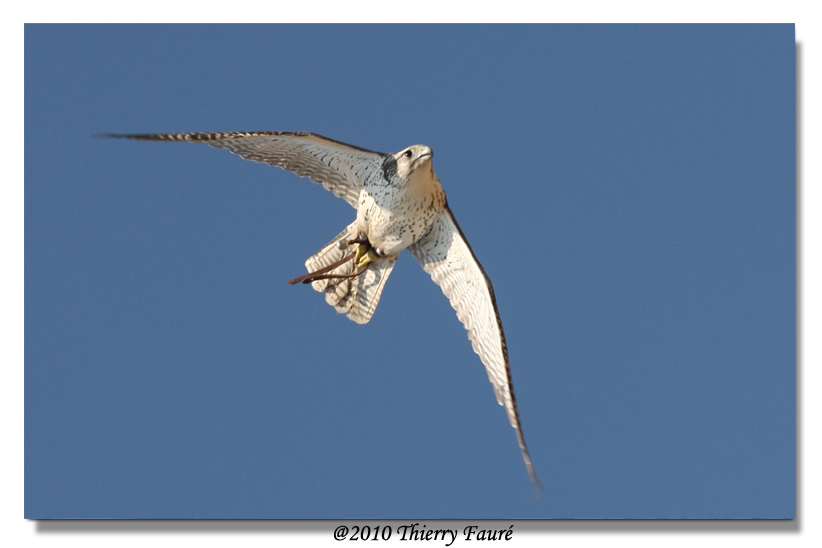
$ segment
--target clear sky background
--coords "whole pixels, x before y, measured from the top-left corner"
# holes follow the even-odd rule
[[[789,518],[794,516],[795,265],[794,27],[718,26],[27,26],[25,40],[25,292],[26,518]],[[526,441],[546,491],[535,501],[513,432],[462,326],[439,289],[408,253],[401,256],[371,323],[361,327],[337,314],[312,289],[284,284],[304,271],[303,262],[355,218],[353,208],[306,179],[203,146],[91,139],[95,132],[306,130],[371,149],[392,152],[419,142],[430,146],[452,209],[496,289]]]

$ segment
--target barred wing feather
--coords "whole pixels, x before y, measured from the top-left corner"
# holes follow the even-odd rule
[[[474,255],[449,209],[446,209],[437,219],[429,233],[409,248],[413,256],[421,263],[423,268],[441,288],[455,310],[458,318],[465,326],[474,350],[485,366],[499,403],[505,406],[510,423],[515,429],[528,473],[536,489],[543,487],[536,475],[525,444],[512,385],[505,338],[496,303],[493,287],[484,270]]]
[[[375,175],[379,175],[385,154],[350,145],[308,132],[286,132],[264,131],[256,132],[142,134],[108,134],[103,137],[158,141],[177,141],[207,144],[216,148],[226,149],[246,159],[282,168],[320,184],[356,208],[363,181]]]

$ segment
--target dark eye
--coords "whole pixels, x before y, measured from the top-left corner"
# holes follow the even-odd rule
[[[411,158],[413,154],[411,150],[408,150],[404,155],[409,158]]]

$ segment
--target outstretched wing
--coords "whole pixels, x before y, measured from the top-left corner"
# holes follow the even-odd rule
[[[217,148],[226,149],[246,159],[280,167],[319,184],[356,208],[363,181],[376,174],[380,174],[385,159],[388,155],[350,145],[308,132],[285,132],[266,131],[262,132],[139,134],[105,134],[100,137],[123,138],[154,141],[175,141],[201,143]]]
[[[436,220],[431,231],[425,236],[408,248],[424,269],[441,288],[468,332],[473,348],[485,366],[499,403],[505,406],[510,423],[515,429],[528,473],[536,489],[543,487],[537,477],[525,444],[512,385],[506,342],[491,282],[474,254],[456,222],[450,210],[446,208]]]

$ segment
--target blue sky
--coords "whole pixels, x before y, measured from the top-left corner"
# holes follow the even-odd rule
[[[495,518],[792,517],[794,513],[795,304],[794,27],[790,26],[26,26],[25,63],[25,198],[26,518]],[[447,300],[408,253],[401,256],[372,322],[361,327],[338,315],[313,290],[284,284],[304,271],[303,262],[354,218],[350,206],[302,178],[203,146],[94,140],[93,133],[249,130],[311,131],[381,152],[427,143],[455,215],[494,284],[509,346],[513,378],[526,440],[546,492],[535,501],[515,438],[481,365]]]

